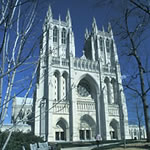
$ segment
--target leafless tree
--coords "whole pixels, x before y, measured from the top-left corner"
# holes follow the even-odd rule
[[[122,56],[122,63],[124,63],[124,69],[123,73],[126,74],[127,77],[124,83],[125,87],[129,89],[135,93],[140,97],[143,107],[145,122],[147,137],[147,141],[150,141],[150,130],[149,105],[148,101],[150,89],[150,72],[149,68],[150,63],[148,58],[150,55],[148,46],[149,34],[148,36],[150,24],[150,2],[147,0],[123,0],[118,3],[118,2],[110,0],[107,0],[104,2],[100,0],[97,0],[96,3],[97,6],[106,6],[103,4],[111,5],[112,7],[112,12],[117,11],[117,13],[116,17],[112,18],[112,21],[114,34],[119,41],[120,49],[120,53]],[[118,9],[113,9],[114,6],[118,7]]]
[[[142,136],[141,132],[142,133],[141,129],[144,124],[144,115],[142,109],[143,111],[143,106],[139,96],[135,93],[133,96],[133,93],[128,94],[130,95],[130,100],[128,95],[127,103],[130,117],[131,115],[132,117],[131,116],[129,120],[129,124],[137,124],[139,129],[139,138],[140,140]]]
[[[17,0],[1,0],[0,3],[0,60],[0,127],[2,127],[6,117],[9,109],[8,109],[12,102],[14,93],[17,95],[22,94],[26,98],[31,94],[32,90],[32,86],[35,80],[34,80],[36,73],[39,60],[36,57],[36,60],[33,56],[40,40],[36,37],[35,39],[36,33],[34,32],[36,12],[38,3],[38,0],[21,0],[23,1]],[[10,137],[11,137],[12,130],[11,130],[7,139],[3,147],[3,150],[5,149]]]

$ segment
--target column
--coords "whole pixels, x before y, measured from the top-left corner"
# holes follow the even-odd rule
[[[96,108],[96,119],[97,127],[97,131],[96,135],[99,134],[101,135],[101,131],[100,120],[101,116],[100,118],[100,95],[98,92],[96,98],[97,99]]]
[[[59,90],[59,91],[58,95],[59,93],[58,100],[58,101],[62,100],[63,97],[62,96],[63,89],[62,91],[63,87],[62,89],[62,75],[60,74],[58,78],[59,82],[59,88],[58,86]]]
[[[86,129],[82,130],[84,131],[84,140],[86,140]]]
[[[97,55],[98,59],[101,57],[100,52],[101,51],[100,48],[100,43],[98,35],[96,41],[97,39],[97,53],[98,57]]]
[[[66,81],[66,100],[69,101],[69,76],[67,74]]]
[[[70,53],[69,62],[69,117],[70,133],[70,141],[74,141],[79,140],[79,135],[78,131],[79,132],[77,128],[77,109],[76,94],[76,90],[73,85],[75,84],[74,81],[74,73],[73,62],[73,58],[71,54]]]
[[[104,45],[103,43],[104,51],[104,59],[106,65],[108,63],[107,56],[106,43],[106,39],[105,38],[103,39]]]

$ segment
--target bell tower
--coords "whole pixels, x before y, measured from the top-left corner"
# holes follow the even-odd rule
[[[86,28],[85,35],[85,42],[84,49],[86,58],[94,61],[98,61],[100,58],[102,65],[111,65],[113,68],[115,64],[115,62],[118,62],[117,53],[117,52],[113,36],[112,28],[110,22],[108,25],[108,29],[106,33],[103,26],[102,31],[98,30],[97,24],[95,18],[93,18],[92,29],[91,34]]]
[[[52,56],[55,57],[64,58],[68,58],[70,51],[75,57],[75,49],[74,38],[74,34],[72,30],[72,25],[71,18],[69,10],[67,11],[66,20],[64,21],[62,21],[60,15],[58,20],[53,19],[52,11],[50,5],[45,19],[45,21],[43,27],[43,46],[42,50],[45,51],[46,48]]]

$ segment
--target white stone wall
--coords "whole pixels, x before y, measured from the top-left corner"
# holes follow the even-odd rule
[[[103,139],[107,140],[112,139],[120,139],[126,137],[127,139],[129,135],[128,128],[128,119],[125,99],[122,85],[120,68],[118,60],[117,52],[110,24],[108,32],[98,30],[96,22],[94,19],[92,26],[92,33],[86,32],[86,40],[82,58],[75,58],[75,53],[74,36],[72,28],[70,13],[68,12],[66,17],[66,21],[54,20],[52,16],[51,8],[49,8],[43,28],[45,32],[43,36],[43,40],[41,52],[42,59],[40,65],[40,73],[36,91],[35,106],[35,113],[37,116],[41,116],[40,111],[41,113],[40,105],[41,101],[45,100],[45,114],[42,113],[43,119],[35,118],[35,134],[43,136],[49,141],[62,140],[92,140],[97,134],[101,134]],[[66,41],[62,43],[62,31],[64,28],[66,32]],[[59,32],[58,36],[53,37],[54,33],[54,27]],[[101,37],[103,41],[103,45],[99,42]]]
[[[32,112],[33,100],[33,98],[16,97],[13,99],[13,100],[12,109],[12,119],[11,121],[12,123],[15,122],[18,124],[27,124],[29,114],[30,116]]]
[[[146,130],[144,126],[141,126],[140,129],[139,128],[138,125],[129,125],[129,134],[131,139],[136,139],[136,140],[140,140],[140,134],[141,134],[141,139],[146,139],[148,137],[146,136]],[[141,131],[140,130],[141,130]],[[141,133],[140,133],[141,132]]]

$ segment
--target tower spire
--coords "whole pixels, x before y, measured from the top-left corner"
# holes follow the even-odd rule
[[[112,36],[113,34],[111,24],[109,21],[108,26],[108,34],[109,32]]]
[[[102,26],[102,31],[105,32],[104,26]]]
[[[47,20],[52,20],[53,17],[52,12],[51,6],[49,4],[49,6],[46,17]]]
[[[61,23],[61,17],[59,13],[59,23]]]
[[[68,9],[66,17],[66,21],[70,27],[72,26],[70,13],[69,9]]]
[[[92,30],[94,34],[95,32],[97,35],[98,30],[96,20],[93,16]]]
[[[89,36],[89,33],[87,27],[85,30],[85,40],[87,40]]]

